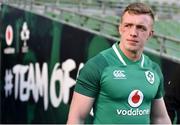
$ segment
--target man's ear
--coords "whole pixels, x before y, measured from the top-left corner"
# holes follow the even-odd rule
[[[152,29],[149,34],[149,38],[148,36],[147,40],[153,36],[154,35],[154,31]]]
[[[154,35],[154,31],[152,29],[151,32],[149,34],[149,38],[153,36]]]

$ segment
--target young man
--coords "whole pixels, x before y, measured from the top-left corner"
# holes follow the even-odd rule
[[[145,124],[153,123],[162,124],[169,124],[171,123],[167,113],[163,98],[163,79],[162,74],[158,65],[153,62],[145,55],[143,53],[144,46],[146,42],[153,34],[153,27],[154,17],[151,9],[146,5],[142,3],[134,3],[127,6],[122,15],[120,24],[119,28],[119,32],[121,36],[121,40],[112,46],[113,47],[102,52],[88,61],[82,69],[77,79],[77,84],[76,84],[72,101],[68,118],[68,124],[76,124],[83,123],[87,115],[93,106],[94,118],[93,124],[107,124],[105,123],[114,124],[134,124],[138,123]]]

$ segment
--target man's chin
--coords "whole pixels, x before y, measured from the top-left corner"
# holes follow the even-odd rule
[[[127,50],[131,52],[136,53],[138,52],[138,49],[136,48],[127,48]]]

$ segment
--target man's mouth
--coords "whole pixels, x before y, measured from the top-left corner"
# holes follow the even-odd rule
[[[128,39],[126,40],[134,43],[138,43],[138,41],[136,40],[130,39]]]

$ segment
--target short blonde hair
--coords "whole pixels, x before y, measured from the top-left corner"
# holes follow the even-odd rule
[[[121,16],[121,21],[122,21],[124,14],[127,12],[131,14],[146,14],[150,16],[153,20],[154,22],[154,13],[150,6],[149,6],[144,3],[136,2],[138,3],[133,3],[128,5],[123,12]]]

